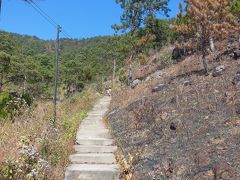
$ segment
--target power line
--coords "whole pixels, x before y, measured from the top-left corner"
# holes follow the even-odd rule
[[[52,18],[38,6],[34,1],[30,1],[30,4],[31,2],[34,6],[35,4],[35,7],[39,9],[40,12],[41,10],[42,14],[43,14],[51,21],[53,22],[51,23],[54,23],[57,27],[58,25],[58,23],[55,23],[57,22],[52,19],[54,18]]]
[[[62,32],[67,38],[72,39],[74,38],[70,38],[72,37],[63,29],[62,28]]]
[[[43,18],[47,21],[55,28],[57,28],[59,24],[52,18],[43,10],[33,1],[27,1],[31,7],[35,9]],[[62,31],[61,31],[65,37],[70,38],[68,39],[72,39],[70,35],[62,28]]]
[[[50,20],[48,19],[50,18],[48,18],[37,8],[30,2],[29,1],[29,5],[37,11],[43,18],[47,21],[55,28],[57,28],[57,25]]]

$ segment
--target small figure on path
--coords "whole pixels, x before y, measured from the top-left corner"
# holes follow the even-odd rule
[[[109,89],[108,88],[106,92],[108,96],[111,96],[111,88],[110,88]]]

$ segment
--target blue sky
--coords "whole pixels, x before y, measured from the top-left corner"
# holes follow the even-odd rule
[[[118,4],[116,4],[114,0],[45,0],[39,0],[35,2],[51,17],[59,24],[63,27],[66,33],[72,38],[85,38],[97,36],[102,35],[111,35],[115,33],[111,28],[111,24],[119,24],[119,19],[122,11]],[[39,15],[30,5],[26,3],[21,0],[3,0],[2,9],[2,13],[0,19],[0,29],[5,31],[18,33],[21,34],[33,35],[43,39],[55,39],[56,29]],[[170,16],[172,17],[176,15],[178,11],[178,5],[181,0],[170,0],[169,7],[172,11],[171,10]]]

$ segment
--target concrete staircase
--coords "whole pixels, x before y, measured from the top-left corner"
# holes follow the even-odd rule
[[[76,144],[74,147],[76,153],[70,156],[70,160],[72,164],[67,167],[65,174],[65,180],[115,180],[119,179],[120,172],[114,154],[115,150],[116,152],[117,147],[113,145],[113,140],[108,130],[102,121],[103,116],[108,109],[108,106],[110,102],[110,97],[104,97],[98,101],[93,110],[88,113],[88,115],[81,124],[78,131],[76,139]]]

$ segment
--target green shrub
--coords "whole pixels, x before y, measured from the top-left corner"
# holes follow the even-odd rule
[[[25,94],[22,94],[21,98],[25,101],[28,106],[31,106],[33,102],[33,96],[32,95],[28,93],[23,93]]]
[[[6,106],[7,102],[11,100],[11,95],[9,93],[5,92],[1,92],[0,95],[0,110]]]
[[[0,119],[6,118],[7,117],[9,113],[9,109],[7,108],[6,107],[9,101],[11,101],[12,98],[10,94],[6,92],[2,92],[1,94],[0,92]]]

